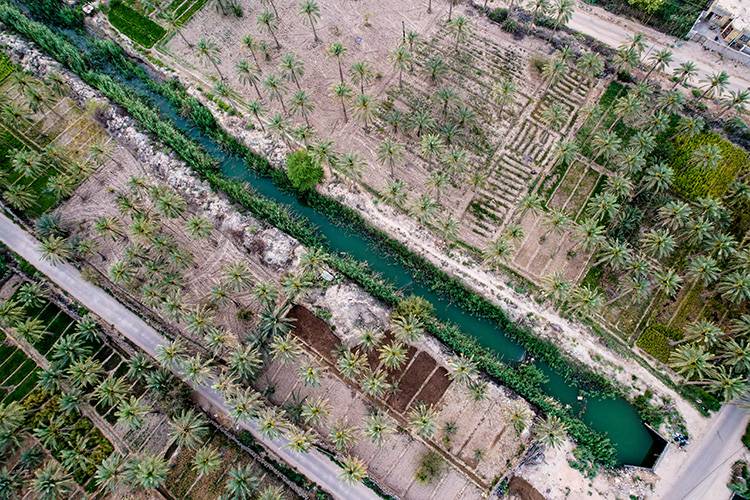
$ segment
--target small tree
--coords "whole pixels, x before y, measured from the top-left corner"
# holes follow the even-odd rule
[[[299,190],[305,192],[312,189],[323,180],[324,174],[323,170],[320,164],[312,159],[306,150],[298,150],[287,156],[287,175],[294,187]]]

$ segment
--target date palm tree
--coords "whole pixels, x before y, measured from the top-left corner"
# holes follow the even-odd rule
[[[310,97],[304,90],[299,90],[292,96],[291,103],[291,108],[293,112],[300,113],[303,117],[307,126],[310,126],[308,115],[315,110],[315,106]]]
[[[665,270],[657,270],[654,274],[654,278],[657,289],[669,297],[674,297],[681,287],[682,279],[675,270],[670,268]]]
[[[144,424],[144,418],[152,409],[138,398],[131,395],[129,399],[123,399],[118,406],[115,415],[117,418],[118,423],[124,424],[127,428],[132,430],[139,429]]]
[[[263,82],[263,86],[272,94],[276,97],[281,105],[284,114],[288,114],[283,100],[282,93],[285,89],[284,83],[281,78],[277,75],[273,74],[269,74]]]
[[[674,83],[671,89],[673,90],[679,85],[685,85],[697,75],[697,68],[696,64],[691,61],[682,62],[678,67],[673,70],[673,77]]]
[[[656,194],[667,191],[670,188],[674,178],[674,172],[672,168],[664,163],[658,163],[648,167],[641,181],[642,185],[635,195],[636,197],[645,191],[652,192]]]
[[[448,22],[448,30],[452,33],[454,40],[454,50],[458,52],[459,43],[464,43],[470,34],[471,29],[468,20],[463,16],[458,16]]]
[[[130,459],[126,469],[126,475],[131,483],[143,489],[156,489],[160,488],[165,484],[169,470],[169,465],[162,456],[145,454]]]
[[[712,170],[718,167],[722,160],[722,152],[718,145],[714,144],[703,144],[694,149],[691,155],[691,161],[697,168],[708,170]]]
[[[39,244],[41,254],[43,259],[55,265],[57,265],[70,260],[72,256],[72,252],[69,244],[67,240],[60,236],[51,235],[42,239]]]
[[[674,252],[677,244],[673,235],[666,229],[657,229],[647,230],[640,239],[641,245],[645,252],[654,257],[660,260],[665,259]]]
[[[494,102],[499,106],[498,115],[498,119],[502,120],[505,108],[513,104],[517,89],[515,84],[511,79],[507,78],[499,83],[493,84],[491,95]]]
[[[478,370],[477,365],[472,356],[461,355],[451,357],[448,362],[452,370],[449,374],[449,377],[454,381],[460,384],[468,386],[472,379],[477,376]]]
[[[347,53],[347,48],[340,42],[334,42],[330,44],[327,50],[327,54],[331,57],[335,57],[337,62],[339,72],[340,80],[340,84],[344,85],[343,71],[342,67],[341,58]]]
[[[369,122],[371,121],[375,114],[376,103],[374,101],[371,96],[364,94],[360,94],[354,99],[353,108],[353,113],[356,118],[361,121],[365,130],[367,130],[369,126]]]
[[[714,257],[703,255],[697,255],[690,260],[687,267],[686,273],[689,278],[701,283],[705,286],[709,286],[717,281],[720,275],[721,269]]]
[[[200,38],[195,47],[195,50],[199,59],[212,65],[218,74],[221,80],[223,81],[224,77],[218,66],[220,50],[217,44],[212,40],[208,40],[205,38]]]
[[[390,424],[386,415],[378,411],[370,414],[366,417],[363,432],[368,439],[378,446],[382,446],[386,437],[394,432],[394,427]]]
[[[424,402],[419,402],[409,411],[408,418],[409,423],[413,431],[420,436],[426,439],[433,437],[436,431],[437,411],[431,406],[426,405]]]
[[[558,0],[554,8],[554,12],[553,29],[556,30],[561,26],[565,26],[571,20],[575,8],[575,4],[574,0]]]
[[[344,452],[350,449],[356,443],[356,429],[345,420],[339,420],[331,428],[329,435],[329,438],[338,452]]]
[[[689,380],[704,378],[714,371],[713,361],[716,356],[706,351],[704,347],[698,343],[691,343],[678,346],[672,352],[669,358],[669,365],[679,374]]]
[[[409,68],[412,63],[412,54],[404,45],[400,45],[396,50],[389,54],[389,58],[394,68],[398,71],[399,79],[399,88],[403,88],[403,81],[402,76],[404,70]]]
[[[603,297],[600,291],[587,285],[576,287],[572,290],[568,304],[568,310],[573,314],[582,318],[589,318],[595,314],[603,305]]]
[[[314,433],[309,430],[303,430],[295,429],[290,432],[288,447],[292,450],[299,453],[306,453],[310,450],[314,443],[315,439]]]
[[[228,478],[225,484],[225,488],[226,498],[234,500],[248,500],[253,499],[260,486],[260,480],[253,474],[253,470],[249,464],[244,465],[237,465],[228,471]]]
[[[298,90],[301,90],[299,80],[304,76],[305,72],[304,63],[292,53],[287,53],[282,56],[279,68],[283,77],[289,81],[294,82]]]
[[[374,371],[367,371],[361,383],[363,391],[368,395],[374,398],[380,398],[392,387],[387,381],[387,372],[380,370],[376,370]]]
[[[383,201],[388,204],[397,207],[403,207],[407,197],[406,192],[406,184],[401,180],[392,180],[388,185],[384,193],[381,194]]]
[[[94,483],[100,488],[110,493],[115,491],[119,485],[123,483],[125,479],[125,462],[122,456],[118,453],[114,452],[107,457],[96,467],[96,471],[94,475]]]
[[[664,71],[673,60],[673,54],[671,50],[667,49],[661,49],[652,54],[649,59],[651,65],[641,81],[643,82],[647,81],[650,75],[655,71]]]
[[[303,17],[303,19],[306,19],[312,30],[314,35],[314,41],[318,42],[319,40],[315,26],[317,21],[320,19],[320,9],[318,3],[314,0],[303,0],[300,6],[300,13]]]
[[[287,334],[283,335],[276,335],[271,344],[271,352],[274,357],[279,359],[283,362],[288,361],[292,361],[298,357],[302,353],[302,349],[295,337],[291,334]]]
[[[353,182],[357,181],[361,178],[363,169],[366,165],[366,163],[360,156],[355,153],[344,153],[335,165],[335,169]]]
[[[367,468],[365,463],[359,458],[350,455],[342,459],[341,468],[342,468],[341,477],[343,481],[352,484],[362,481],[367,476]]]
[[[703,81],[704,87],[703,93],[698,97],[698,101],[700,101],[707,97],[711,98],[720,97],[726,89],[729,83],[729,75],[724,70],[714,73],[708,77]]]
[[[538,422],[536,428],[536,438],[541,445],[551,448],[559,448],[564,442],[566,438],[567,427],[563,421],[558,417],[554,415],[550,415]]]
[[[282,415],[278,410],[268,407],[270,408],[265,408],[259,412],[258,417],[259,430],[266,438],[273,439],[279,438],[288,426],[284,420]]]
[[[741,304],[750,300],[750,274],[747,270],[741,269],[730,273],[723,277],[718,283],[716,287],[717,292],[725,299],[737,305]]]
[[[342,81],[341,82],[333,86],[332,93],[335,97],[339,98],[341,105],[345,123],[348,123],[348,117],[346,109],[346,102],[351,100],[353,93],[352,88],[347,84]]]
[[[330,404],[326,398],[319,396],[311,400],[307,399],[302,403],[301,412],[301,417],[306,424],[314,426],[321,422],[323,418],[330,414]]]
[[[721,117],[725,115],[730,109],[734,109],[738,115],[743,115],[746,111],[747,104],[750,103],[750,90],[745,89],[737,91],[731,89],[728,96],[722,100],[723,107],[718,116]]]
[[[440,157],[444,149],[444,144],[440,135],[436,134],[425,134],[420,141],[420,152],[425,159],[426,159],[432,170],[435,166],[433,163],[434,160]]]
[[[178,34],[182,39],[185,44],[191,49],[193,48],[193,44],[190,43],[185,37],[181,30],[182,24],[180,20],[181,13],[178,13],[178,9],[165,9],[160,13],[160,17],[165,21],[169,29],[174,32]]]
[[[170,420],[170,430],[169,432],[170,442],[177,444],[178,448],[185,448],[194,449],[204,440],[208,433],[208,423],[205,417],[201,414],[196,412],[192,409],[188,409],[182,411],[176,416]]]
[[[506,238],[501,236],[488,244],[483,253],[483,264],[492,269],[498,269],[506,262],[508,258],[512,256],[513,250]]]
[[[34,206],[36,202],[36,196],[30,191],[30,187],[21,183],[16,183],[6,189],[3,193],[3,197],[7,203],[14,208],[22,211],[30,208]]]
[[[519,402],[507,406],[507,417],[514,429],[517,435],[521,435],[529,426],[533,418],[533,414],[526,404]]]
[[[394,168],[397,163],[401,161],[404,149],[402,145],[397,142],[390,137],[386,137],[380,144],[377,151],[377,158],[380,163],[389,168],[391,179],[395,179],[395,175]]]
[[[220,453],[216,448],[206,445],[197,450],[192,461],[192,470],[196,472],[199,479],[218,469],[222,462]]]
[[[369,64],[365,61],[358,61],[352,65],[350,70],[350,74],[356,85],[359,85],[360,89],[360,94],[364,94],[364,85],[370,82],[373,76],[373,72]]]
[[[245,35],[242,40],[242,45],[250,51],[252,57],[255,64],[257,70],[259,74],[262,74],[262,70],[258,60],[256,51],[259,50],[259,43],[254,37],[250,35]]]
[[[261,73],[257,66],[252,66],[246,59],[241,59],[236,64],[235,68],[241,84],[246,85],[251,84],[258,95],[258,99],[262,99],[262,96],[259,90],[258,85]]]
[[[384,344],[378,349],[379,353],[379,358],[385,368],[389,370],[397,370],[406,362],[407,350],[403,343],[397,341],[393,341],[389,344]]]
[[[429,58],[425,64],[425,68],[430,79],[433,85],[436,85],[448,71],[448,67],[443,59],[439,56],[434,56]]]
[[[129,389],[125,379],[122,377],[116,377],[111,375],[106,378],[98,385],[93,394],[98,402],[106,406],[118,406],[127,393]]]
[[[11,158],[10,165],[14,172],[25,178],[31,178],[35,177],[44,169],[45,161],[42,155],[32,150],[24,149],[17,149],[19,150],[12,151],[10,155]]]
[[[278,24],[277,16],[272,12],[266,9],[259,14],[256,19],[259,28],[264,29],[271,35],[274,40],[277,49],[281,49],[281,46],[275,32]]]
[[[68,474],[64,470],[57,461],[49,460],[41,467],[35,471],[34,476],[31,481],[31,488],[35,494],[36,498],[43,500],[54,500],[67,497],[73,493],[75,486],[73,478]]]

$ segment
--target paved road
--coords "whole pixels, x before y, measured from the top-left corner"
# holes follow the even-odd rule
[[[78,270],[69,264],[53,265],[42,259],[38,246],[38,241],[0,212],[0,240],[82,304],[112,326],[150,356],[155,356],[157,346],[165,344],[167,340],[138,316],[125,307],[106,292],[82,278]],[[293,452],[286,447],[287,441],[282,439],[270,440],[264,437],[253,422],[241,424],[241,427],[251,432],[257,440],[261,442],[283,460],[296,468],[306,476],[321,485],[337,499],[378,499],[374,492],[360,483],[352,485],[343,482],[339,477],[341,469],[324,455],[314,450],[305,454]],[[221,395],[209,387],[191,384],[198,395],[204,402],[208,402],[213,410],[228,415],[229,410]]]
[[[663,462],[682,459],[683,463],[674,471],[666,462],[663,472],[659,466],[656,471],[663,478],[656,493],[657,497],[666,500],[676,500],[729,499],[730,493],[726,486],[729,478],[731,465],[744,454],[744,447],[741,441],[748,419],[747,411],[732,405],[726,405],[718,414],[713,417],[711,425],[686,452],[675,451],[675,453],[687,453],[682,456],[666,456]]]
[[[675,38],[633,21],[614,15],[599,7],[593,6],[579,2],[571,20],[568,25],[570,28],[590,36],[614,48],[628,42],[634,33],[643,33],[647,41],[647,49],[653,52],[668,47],[673,53],[674,59],[669,68],[674,68],[683,62],[690,61],[695,63],[699,71],[699,80],[709,74],[723,70],[730,75],[729,89],[735,90],[744,89],[750,87],[750,68],[734,61],[721,60],[716,53],[706,50],[698,43]]]

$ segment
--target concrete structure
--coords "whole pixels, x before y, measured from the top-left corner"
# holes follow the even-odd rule
[[[691,39],[695,35],[701,35],[708,39],[740,52],[750,55],[750,2],[746,0],[713,0],[708,9],[702,13],[690,33]]]

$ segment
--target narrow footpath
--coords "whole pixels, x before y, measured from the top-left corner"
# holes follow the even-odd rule
[[[84,279],[76,268],[69,264],[54,265],[44,260],[39,249],[39,242],[5,215],[0,213],[0,240],[84,306],[109,324],[151,357],[155,357],[157,346],[168,343],[164,337],[144,321],[103,290]],[[255,438],[284,461],[294,467],[311,480],[319,484],[335,498],[343,500],[356,499],[379,500],[378,496],[360,482],[349,485],[340,479],[341,468],[322,453],[315,450],[305,453],[292,452],[287,446],[288,441],[284,439],[271,440],[260,434],[256,422],[244,422],[237,425],[243,429],[248,430]],[[229,408],[221,395],[208,386],[189,383],[200,400],[211,408],[212,412],[229,416]]]

